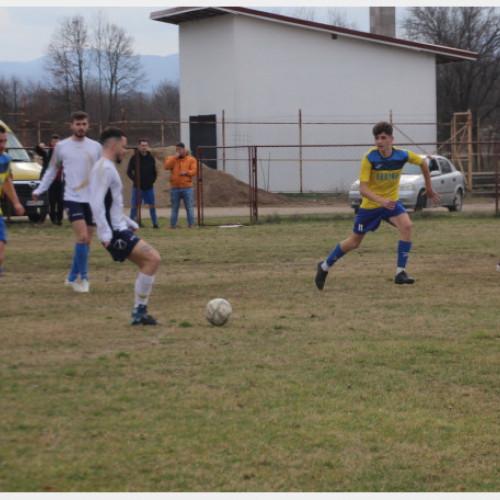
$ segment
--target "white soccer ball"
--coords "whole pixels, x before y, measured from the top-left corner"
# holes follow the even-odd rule
[[[232,308],[229,302],[222,298],[216,298],[209,301],[206,306],[206,318],[212,325],[217,326],[221,326],[225,324],[228,320],[232,313]]]

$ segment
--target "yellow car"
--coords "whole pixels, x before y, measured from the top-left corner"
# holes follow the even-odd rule
[[[0,119],[0,125],[4,126],[7,132],[7,143],[6,150],[12,160],[10,166],[12,173],[13,183],[20,202],[25,209],[25,214],[31,222],[43,222],[47,215],[49,208],[47,195],[42,195],[36,203],[32,198],[32,192],[40,183],[40,178],[42,167],[37,163],[33,159],[17,138],[10,128]],[[4,217],[16,215],[8,199],[5,197],[1,199],[1,204]]]

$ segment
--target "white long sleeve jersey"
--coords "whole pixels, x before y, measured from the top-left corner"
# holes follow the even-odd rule
[[[95,222],[97,226],[98,238],[103,243],[111,241],[113,233],[113,231],[121,231],[130,228],[136,228],[139,226],[123,214],[122,181],[114,163],[106,158],[102,158],[97,161],[92,170],[90,177],[90,204]],[[104,201],[109,189],[111,196],[111,205],[108,212]]]
[[[90,174],[93,166],[101,156],[102,146],[96,141],[85,137],[83,141],[77,141],[70,137],[59,142],[56,146],[52,155],[51,161],[39,186],[33,193],[37,196],[47,191],[55,178],[60,166],[63,165],[63,170],[65,182],[64,195],[64,200],[85,203],[89,203],[89,184]]]

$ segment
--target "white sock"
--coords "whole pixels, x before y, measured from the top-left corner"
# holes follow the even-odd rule
[[[398,273],[405,271],[405,268],[403,267],[397,267],[397,268],[396,274],[400,274]]]
[[[135,301],[135,308],[139,305],[147,305],[149,297],[151,293],[153,284],[155,279],[154,275],[150,276],[140,272],[137,279],[135,283],[134,295]]]
[[[326,262],[326,260],[322,262],[321,267],[323,270],[324,271],[328,272],[330,268]]]

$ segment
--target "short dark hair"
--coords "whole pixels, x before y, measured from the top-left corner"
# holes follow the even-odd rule
[[[51,139],[60,139],[60,136],[57,134],[53,134],[52,136],[51,134]]]
[[[142,138],[138,140],[138,144],[142,143],[140,142],[145,142],[149,144],[149,140],[145,138]]]
[[[380,134],[384,133],[390,136],[394,135],[393,134],[393,126],[389,123],[385,121],[380,121],[373,126],[372,132],[374,137],[375,137]]]
[[[6,128],[2,125],[0,125],[0,133],[6,133]]]
[[[87,119],[89,119],[89,114],[84,111],[76,111],[72,113],[71,116],[72,121],[82,120]]]
[[[116,128],[108,128],[104,130],[103,130],[99,138],[99,142],[104,146],[109,140],[114,139],[120,139],[123,137],[127,137],[125,133],[125,132],[120,129]]]
[[[185,147],[184,143],[180,142],[176,144],[176,147],[179,147],[185,149]]]

